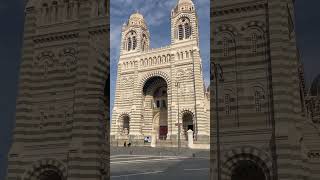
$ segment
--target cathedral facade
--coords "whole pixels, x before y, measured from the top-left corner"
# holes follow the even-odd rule
[[[75,0],[71,1],[57,0],[30,0],[26,2],[25,13],[25,23],[23,49],[20,68],[18,97],[17,95],[15,127],[13,134],[13,142],[8,157],[7,180],[29,180],[33,179],[50,180],[69,180],[74,179],[101,180],[109,176],[109,145],[108,135],[109,115],[108,111],[109,101],[109,69],[108,54],[109,44],[108,40],[109,28],[107,1],[101,0],[97,1]]]
[[[215,77],[211,78],[211,143],[211,180],[242,180],[246,179],[267,180],[293,180],[297,179],[310,180],[320,179],[320,146],[319,125],[306,116],[304,85],[300,63],[296,45],[294,13],[294,1],[288,0],[263,0],[259,1],[241,0],[216,0],[211,2],[211,32],[212,72],[215,72],[215,68],[219,64],[223,71],[223,81],[219,81],[216,92]]]
[[[209,100],[205,94],[199,45],[199,34],[198,19],[194,3],[190,0],[179,0],[177,4],[171,12],[171,45],[155,49],[150,49],[150,34],[146,23],[143,16],[138,12],[131,15],[127,23],[123,25],[122,32],[120,57],[118,63],[118,70],[116,87],[114,108],[112,114],[111,136],[116,142],[126,140],[140,142],[146,137],[150,137],[154,143],[159,142],[168,142],[172,145],[176,144],[180,131],[180,137],[182,141],[187,141],[187,131],[192,129],[195,140],[202,140],[209,143],[209,110],[208,105]]]

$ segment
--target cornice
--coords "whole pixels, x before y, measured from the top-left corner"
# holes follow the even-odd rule
[[[216,17],[219,16],[234,14],[238,14],[244,12],[249,12],[264,9],[267,7],[267,4],[263,2],[257,2],[259,3],[255,3],[247,4],[249,3],[240,4],[229,6],[213,8],[212,11],[212,15]]]
[[[42,35],[35,38],[34,39],[33,41],[36,43],[44,43],[56,41],[61,41],[71,39],[75,39],[79,37],[79,33],[77,32],[66,32],[64,33],[57,33]]]

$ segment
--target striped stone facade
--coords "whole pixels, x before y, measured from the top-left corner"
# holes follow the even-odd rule
[[[128,21],[123,27],[122,31],[121,50],[118,66],[116,90],[114,108],[112,114],[112,118],[111,137],[116,141],[135,141],[136,146],[146,136],[153,136],[153,141],[166,140],[171,145],[176,145],[178,137],[178,129],[177,122],[181,123],[181,140],[186,141],[186,128],[192,127],[195,133],[195,139],[209,143],[209,100],[205,94],[199,45],[198,20],[195,7],[191,0],[179,0],[176,6],[171,13],[171,43],[169,46],[155,49],[149,49],[149,32],[143,17],[140,13],[135,13],[131,15]],[[154,95],[157,90],[161,86],[167,94],[163,104],[157,113],[157,101]],[[131,38],[136,39],[137,47],[130,48]],[[191,26],[186,26],[179,32],[179,23],[186,23]],[[186,115],[189,115],[189,126],[182,127],[185,122]],[[167,130],[163,135],[160,133],[162,127]],[[145,47],[142,42],[147,42]],[[126,126],[124,121],[129,121]],[[135,33],[138,37],[132,37]],[[179,39],[181,34],[185,35]],[[146,41],[143,40],[145,36]]]
[[[241,172],[236,172],[240,169],[252,175],[261,175],[267,180],[319,179],[319,159],[315,153],[309,154],[313,152],[319,152],[319,129],[306,119],[304,115],[303,94],[300,87],[299,68],[300,64],[296,46],[293,0],[217,0],[211,2],[211,61],[221,65],[223,70],[223,82],[219,82],[218,89],[218,99],[215,98],[215,84],[213,76],[211,81],[211,179],[217,179],[217,153],[216,112],[219,111],[220,147],[220,164],[221,180],[235,180],[240,177]],[[254,163],[255,170],[249,168],[248,162]],[[214,106],[217,100],[219,107]]]
[[[103,0],[96,1],[80,0],[67,1],[59,0],[29,0],[25,9],[25,23],[23,53],[20,69],[19,92],[17,99],[16,116],[16,123],[13,138],[13,143],[8,156],[7,180],[21,180],[55,178],[63,180],[95,179],[99,180],[108,175],[109,171],[109,140],[108,127],[109,121],[108,112],[108,105],[109,94],[106,90],[109,86],[109,52],[109,37],[108,2]]]

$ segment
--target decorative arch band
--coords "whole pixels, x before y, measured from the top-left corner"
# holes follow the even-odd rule
[[[194,116],[194,114],[193,109],[185,108],[181,110],[180,113],[180,117],[184,117],[182,116],[186,114],[191,114],[193,118]]]
[[[241,147],[237,147],[230,150],[225,153],[223,157],[221,157],[221,174],[222,180],[231,180],[231,178],[233,170],[237,165],[240,161],[246,160],[250,161],[254,163],[263,170],[264,175],[265,173],[266,180],[271,180],[273,176],[272,167],[272,159],[265,152],[254,147],[248,146],[243,146]]]
[[[234,27],[230,25],[222,25],[216,28],[214,33],[217,34],[222,32],[226,32],[232,35],[233,37],[238,35],[238,32],[235,27]]]
[[[38,161],[37,161],[31,165],[31,166],[24,174],[22,179],[25,180],[31,180],[38,177],[40,174],[48,170],[52,170],[61,175],[62,180],[66,180],[67,178],[67,170],[64,164],[61,162],[57,160],[53,159],[42,159]]]
[[[141,80],[139,84],[140,89],[142,90],[146,82],[150,79],[154,77],[157,77],[158,76],[162,78],[166,81],[168,90],[168,92],[171,88],[171,81],[169,77],[165,72],[159,71],[154,71],[156,72],[152,72],[145,75]]]
[[[241,27],[242,32],[243,31],[249,28],[257,28],[264,33],[266,32],[266,27],[264,23],[263,22],[255,21],[252,21],[248,22],[244,25]]]

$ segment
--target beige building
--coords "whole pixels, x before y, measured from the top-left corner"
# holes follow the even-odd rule
[[[109,123],[108,110],[107,105],[109,84],[108,80],[109,68],[108,55],[109,42],[107,41],[109,34],[109,23],[107,15],[107,1],[102,0],[94,1],[75,0],[71,1],[59,0],[28,0],[25,9],[25,22],[23,52],[20,68],[19,91],[17,99],[15,126],[12,146],[8,155],[8,161],[7,180],[73,180],[77,179],[90,180],[100,180],[109,174],[109,163],[108,134],[105,129]]]
[[[118,63],[118,69],[114,108],[112,114],[111,137],[116,142],[130,141],[135,143],[136,145],[141,143],[146,136],[151,137],[154,145],[177,145],[178,135],[178,123],[182,124],[180,129],[181,141],[185,144],[187,137],[187,131],[190,129],[194,131],[194,140],[209,143],[209,100],[205,94],[199,45],[199,38],[198,19],[194,3],[190,0],[179,0],[174,8],[171,12],[171,44],[165,47],[154,49],[150,49],[150,34],[146,23],[143,16],[137,12],[131,15],[128,21],[123,25],[122,32],[120,57]]]
[[[294,12],[294,1],[288,0],[261,0],[257,1],[247,0],[216,0],[211,3],[212,62],[222,66],[224,74],[223,82],[218,83],[218,109],[215,108],[215,82],[211,81],[211,117],[212,121],[211,128],[211,180],[217,180],[219,173],[222,180],[246,180],[250,179],[261,180],[315,180],[320,179],[320,146],[319,125],[306,118],[304,108],[304,96],[299,68],[300,64],[296,46]],[[217,145],[217,126],[216,112],[219,112],[219,134],[220,146]],[[218,146],[220,150],[220,161],[218,161]]]

